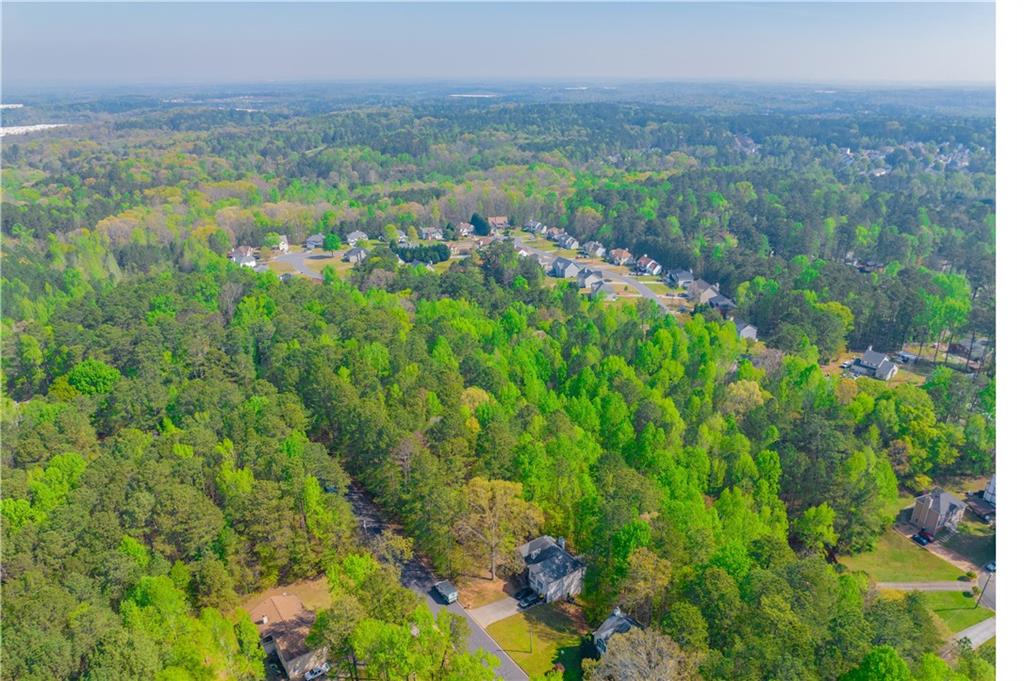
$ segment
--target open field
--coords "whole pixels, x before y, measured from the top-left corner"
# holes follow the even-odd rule
[[[874,550],[870,552],[841,558],[841,562],[851,571],[865,571],[874,581],[887,582],[941,581],[953,581],[963,574],[960,570],[904,537],[894,529],[890,528],[879,539]]]
[[[542,604],[490,625],[486,630],[499,644],[532,678],[543,675],[559,663],[563,666],[565,681],[580,681],[582,677],[581,663],[582,659],[581,638],[587,631],[578,608],[563,603],[553,604]]]

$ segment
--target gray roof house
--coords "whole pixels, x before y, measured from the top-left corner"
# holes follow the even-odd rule
[[[596,284],[603,281],[603,277],[602,272],[588,269],[585,269],[577,274],[577,283],[580,288],[590,288]]]
[[[443,233],[441,229],[434,227],[421,227],[419,230],[419,235],[421,240],[443,240]]]
[[[966,505],[952,495],[936,487],[933,491],[916,498],[911,518],[913,524],[934,534],[945,528],[954,530],[962,518]]]
[[[602,298],[608,301],[612,301],[616,299],[617,295],[612,284],[608,282],[603,281],[593,285],[591,289],[590,295],[592,299],[600,299]]]
[[[623,634],[635,627],[641,628],[637,621],[621,612],[620,608],[616,607],[610,616],[593,632],[592,637],[598,656],[602,656],[607,650],[608,642],[610,638],[617,634]]]
[[[565,548],[565,541],[561,538],[556,540],[546,535],[532,540],[517,548],[526,565],[526,575],[529,587],[548,602],[572,597],[580,593],[582,589],[585,566],[579,559],[569,553]]]
[[[322,248],[324,241],[324,236],[322,233],[319,233],[308,236],[305,241],[305,245],[306,249]]]
[[[708,305],[712,308],[723,312],[727,312],[736,307],[735,301],[719,293],[713,297],[708,301]]]
[[[261,643],[267,654],[278,658],[290,681],[297,681],[303,679],[306,673],[322,667],[327,661],[327,647],[312,649],[308,647],[306,640],[315,621],[315,614],[311,611],[307,610],[296,596],[285,593],[280,595],[270,597],[249,609],[249,614],[259,630]]]
[[[353,263],[360,263],[367,258],[369,254],[366,249],[359,247],[348,250],[343,256],[343,258],[346,262]]]
[[[555,277],[562,278],[569,278],[576,277],[581,268],[574,262],[562,257],[556,258],[552,266],[552,273]]]
[[[605,247],[600,242],[592,240],[584,243],[582,247],[584,251],[589,257],[596,258],[600,258],[604,256],[606,252]]]
[[[742,339],[757,340],[757,327],[749,323],[738,318],[733,318],[733,323],[736,328],[738,336]]]
[[[364,240],[368,239],[368,235],[364,232],[358,230],[347,233],[346,239],[350,247],[351,246],[355,246],[360,240]]]
[[[567,233],[563,233],[558,239],[558,242],[561,247],[566,249],[573,250],[578,249],[580,244],[576,238]]]
[[[896,375],[898,371],[898,366],[885,354],[874,351],[870,345],[867,350],[863,353],[862,357],[856,360],[854,367],[858,373],[870,375],[880,380],[888,381]]]
[[[685,269],[673,269],[668,272],[667,276],[667,280],[670,285],[678,287],[684,286],[695,280],[692,271]]]
[[[706,304],[720,294],[717,287],[702,279],[697,279],[687,286],[687,295],[695,305]]]

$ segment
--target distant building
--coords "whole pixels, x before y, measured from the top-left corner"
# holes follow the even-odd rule
[[[441,229],[434,227],[423,227],[419,229],[419,235],[421,240],[443,240],[443,233]]]
[[[248,246],[240,246],[235,248],[230,252],[229,257],[234,263],[242,267],[253,269],[258,265],[255,256],[255,248]]]
[[[617,634],[623,634],[634,628],[641,628],[638,622],[632,618],[623,614],[617,606],[612,613],[599,627],[592,635],[593,642],[599,658],[607,652],[608,642],[611,638]]]
[[[588,269],[584,269],[579,272],[577,276],[577,283],[580,288],[590,288],[596,284],[603,281],[603,276],[601,272]]]
[[[571,555],[565,548],[565,541],[561,537],[557,541],[549,536],[541,536],[521,546],[518,550],[527,567],[526,574],[528,584],[536,593],[549,602],[571,597],[579,594],[582,589],[585,566],[579,559]]]
[[[577,276],[581,268],[575,262],[565,258],[561,257],[556,258],[552,266],[552,275],[559,278],[572,278]]]
[[[563,234],[565,234],[565,230],[557,227],[552,227],[547,230],[545,237],[551,241],[556,242],[560,239]]]
[[[733,318],[733,323],[736,328],[738,336],[743,339],[748,339],[753,341],[757,341],[757,327],[749,323],[737,318]]]
[[[575,250],[579,248],[579,243],[577,239],[567,233],[563,233],[558,240],[559,245],[564,249]]]
[[[692,271],[685,269],[673,269],[668,272],[666,279],[669,284],[675,287],[684,287],[695,280]]]
[[[653,259],[645,255],[636,260],[636,268],[638,272],[649,275],[656,276],[660,274],[662,270],[662,266]]]
[[[880,380],[887,381],[892,379],[898,373],[898,366],[885,354],[874,351],[870,345],[867,350],[863,353],[862,357],[856,360],[852,368],[857,373],[864,375],[869,375]]]
[[[731,299],[719,293],[706,302],[711,308],[719,311],[723,314],[727,314],[732,310],[736,308],[735,302]]]
[[[686,291],[688,297],[694,305],[708,304],[714,298],[720,294],[717,286],[713,285],[702,279],[698,279],[693,281],[687,286]]]
[[[588,257],[595,258],[603,258],[607,252],[605,247],[599,241],[589,241],[584,243],[582,248]]]
[[[305,249],[310,250],[323,247],[324,240],[324,236],[321,232],[307,237],[305,241]]]
[[[344,261],[357,264],[365,260],[369,254],[367,250],[360,247],[356,247],[346,252],[343,256]]]
[[[346,239],[349,246],[356,246],[359,241],[366,240],[368,239],[368,235],[364,232],[358,230],[350,232],[346,235]]]
[[[259,630],[262,645],[267,654],[278,658],[290,681],[301,680],[307,672],[318,668],[325,664],[327,659],[327,647],[322,647],[311,650],[305,643],[315,619],[315,614],[304,608],[300,600],[294,595],[284,594],[265,599],[248,611]]]
[[[631,264],[634,258],[628,249],[611,249],[608,254],[607,258],[611,263],[622,266]]]
[[[911,520],[913,524],[934,534],[941,529],[955,530],[963,515],[966,505],[950,494],[937,488],[931,492],[920,496],[915,499]]]
[[[278,251],[285,252],[289,251],[289,244],[288,240],[287,235],[282,234],[279,238],[276,248]]]
[[[492,229],[498,230],[499,229],[508,229],[510,225],[508,216],[489,216],[487,220]]]
[[[983,499],[989,503],[994,507],[996,504],[996,479],[994,473],[986,486],[983,495]]]
[[[612,301],[616,299],[617,295],[612,285],[608,282],[602,281],[592,286],[590,295],[592,299],[603,299],[607,301]]]
[[[461,237],[467,237],[473,234],[474,230],[473,225],[467,222],[459,222],[456,229],[457,234]]]

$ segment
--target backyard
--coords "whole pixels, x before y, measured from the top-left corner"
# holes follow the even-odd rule
[[[531,678],[543,675],[559,664],[563,665],[565,681],[580,681],[582,677],[581,663],[582,659],[581,638],[587,631],[578,608],[564,603],[539,605],[487,626],[487,631],[497,642]]]
[[[851,571],[864,571],[876,582],[952,581],[964,574],[954,566],[914,543],[891,527],[879,539],[873,551],[852,556],[844,557],[840,561]]]

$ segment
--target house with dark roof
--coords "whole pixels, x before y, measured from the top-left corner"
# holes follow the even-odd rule
[[[702,279],[698,279],[691,282],[686,289],[688,297],[694,305],[708,304],[714,297],[721,295],[717,286],[713,285]]]
[[[863,375],[869,375],[880,380],[887,381],[893,378],[898,373],[898,366],[886,354],[874,351],[870,345],[862,356],[856,360],[851,368],[857,373]]]
[[[585,564],[566,550],[563,537],[556,540],[545,534],[517,548],[526,565],[526,576],[529,587],[548,602],[569,598],[578,594],[582,589]]]
[[[310,250],[317,248],[322,248],[324,241],[324,234],[318,233],[307,237],[305,241],[305,249]]]
[[[678,287],[684,287],[694,280],[694,276],[691,270],[683,269],[673,269],[668,272],[666,279],[671,286]]]
[[[367,250],[360,247],[356,247],[346,252],[343,256],[344,261],[357,264],[360,263],[367,258],[369,254]]]
[[[563,249],[574,250],[578,249],[580,244],[576,238],[567,233],[563,233],[558,239],[557,242]]]
[[[916,498],[911,518],[913,524],[934,534],[941,529],[955,530],[963,515],[966,505],[952,495],[937,488]]]
[[[302,680],[307,672],[321,667],[327,660],[327,647],[311,649],[307,646],[306,640],[315,621],[315,614],[305,608],[297,597],[291,594],[283,593],[263,600],[248,610],[253,622],[258,628],[262,645],[267,654],[278,658],[290,681]]]
[[[590,295],[591,299],[603,299],[607,301],[612,301],[616,299],[617,295],[612,284],[608,282],[602,281],[595,284],[591,287]]]
[[[636,268],[638,272],[645,274],[656,276],[660,274],[662,270],[662,266],[654,259],[645,255],[636,260]]]
[[[581,268],[575,262],[563,257],[557,257],[552,266],[552,275],[559,278],[572,278],[577,276]]]
[[[620,608],[616,607],[610,616],[604,620],[600,626],[592,634],[592,638],[598,657],[600,657],[607,652],[608,642],[611,638],[617,634],[623,634],[634,628],[642,628],[637,621],[630,617],[623,614]]]
[[[607,250],[600,242],[591,240],[583,244],[582,249],[588,257],[595,258],[603,258]]]
[[[577,276],[577,283],[580,288],[590,288],[596,284],[603,281],[603,277],[602,273],[588,268],[579,272]]]
[[[726,314],[737,307],[734,301],[726,296],[719,294],[710,299],[707,304],[713,309],[719,310],[721,313]]]

